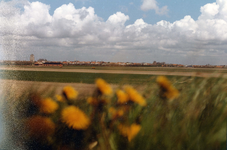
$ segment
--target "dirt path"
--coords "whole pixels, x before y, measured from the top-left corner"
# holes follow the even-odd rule
[[[4,94],[6,93],[10,93],[10,95],[11,96],[15,97],[15,98],[21,95],[23,92],[28,91],[31,89],[34,89],[38,91],[45,91],[53,89],[55,92],[55,94],[62,94],[62,90],[65,86],[69,85],[79,92],[79,97],[77,98],[84,97],[82,98],[87,97],[92,95],[96,87],[96,85],[94,84],[76,83],[67,83],[49,82],[45,82],[27,81],[9,80],[0,79],[0,96],[9,96]],[[142,91],[146,87],[143,85],[137,85],[139,86],[135,87],[137,90]],[[114,91],[118,88],[118,85],[112,84],[110,84]],[[1,104],[2,100],[1,102],[0,100],[0,106]]]
[[[8,80],[4,80],[0,79],[1,88],[1,92],[11,91],[9,92],[13,93],[12,92],[16,95],[20,95],[20,93],[21,93],[28,90],[32,88],[37,88],[38,91],[55,89],[56,93],[57,94],[61,94],[63,88],[68,85],[73,86],[80,94],[81,95],[91,95],[93,92],[95,88],[95,85],[93,84],[74,83],[67,83],[49,82],[42,82],[26,81]]]
[[[153,75],[165,75],[182,76],[189,76],[206,77],[218,77],[222,75],[223,77],[227,77],[227,74],[225,73],[210,73],[192,72],[179,72],[161,71],[141,71],[123,70],[104,70],[86,69],[73,69],[51,68],[20,68],[6,67],[2,67],[1,65],[0,70],[12,70],[29,71],[43,71],[60,72],[75,72],[92,73],[103,73],[120,74],[136,74]]]

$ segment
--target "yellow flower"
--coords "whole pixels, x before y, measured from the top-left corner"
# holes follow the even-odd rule
[[[56,99],[61,102],[64,102],[63,97],[60,95],[55,95]]]
[[[165,77],[163,76],[159,76],[156,81],[157,81],[157,82],[163,91],[164,93],[163,97],[164,96],[169,99],[173,99],[178,97],[179,95],[179,91],[173,87],[169,80]]]
[[[103,105],[108,103],[110,101],[107,99],[99,99],[99,100],[93,97],[89,97],[87,100],[87,103],[94,106]]]
[[[114,114],[112,113],[116,113],[116,109],[112,107],[109,108],[109,113]]]
[[[87,99],[87,103],[94,106],[98,105],[98,100],[96,98],[90,97]]]
[[[27,121],[26,127],[27,127],[29,131],[29,135],[39,139],[41,138],[45,138],[49,136],[54,133],[55,128],[55,124],[51,121],[51,119],[47,117],[38,116],[34,116],[30,118]]]
[[[146,101],[145,100],[134,88],[130,86],[127,86],[126,85],[125,90],[129,97],[129,101],[130,100],[134,102],[137,103],[142,106],[146,106]]]
[[[65,86],[63,89],[63,93],[65,96],[67,100],[68,98],[68,100],[77,98],[78,94],[78,92],[71,86]]]
[[[61,116],[62,114],[62,122],[66,123],[69,126],[67,127],[72,127],[74,129],[78,130],[82,130],[87,129],[90,124],[90,120],[89,119],[84,112],[83,112],[78,108],[74,106],[70,106],[63,109]]]
[[[172,87],[170,88],[169,88],[168,92],[165,93],[165,96],[169,99],[173,99],[178,97],[179,95],[179,91],[173,87]]]
[[[101,92],[103,94],[107,95],[111,95],[113,91],[112,90],[112,89],[109,84],[104,81],[103,79],[99,78],[97,79],[96,80],[96,85]]]
[[[167,89],[172,86],[171,85],[171,84],[168,79],[164,76],[159,76],[159,78],[158,76],[156,80],[159,85]]]
[[[115,108],[111,107],[109,109],[109,113],[111,114],[113,119],[115,119],[115,118],[123,116],[124,112],[123,110],[116,110]]]
[[[133,123],[131,126],[127,126],[120,124],[118,127],[118,128],[120,132],[123,136],[127,137],[129,142],[138,134],[141,129],[141,126],[137,124]]]
[[[57,110],[59,106],[58,105],[55,101],[50,98],[46,98],[40,101],[40,111],[43,113],[49,114],[53,113]]]
[[[118,98],[117,104],[118,103],[123,104],[128,102],[129,98],[127,94],[123,91],[122,90],[118,90],[117,89],[116,94]]]

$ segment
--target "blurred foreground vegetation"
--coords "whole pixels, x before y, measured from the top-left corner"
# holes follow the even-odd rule
[[[77,98],[79,93],[72,86],[66,86],[59,95],[55,95],[53,91],[46,89],[39,93],[35,92],[38,87],[35,87],[16,98],[11,90],[6,93],[4,106],[9,133],[17,145],[29,150],[48,149],[65,149],[69,150],[74,149],[84,150],[88,149],[101,150],[152,150],[167,150],[171,149],[178,150],[203,150],[226,149],[227,86],[227,79],[223,78],[206,78],[184,77],[175,77],[167,78],[162,76],[158,77],[153,76],[138,90],[139,85],[128,85],[120,84],[118,89],[115,92],[108,83],[100,78],[95,80],[96,87],[93,94],[79,99]]]

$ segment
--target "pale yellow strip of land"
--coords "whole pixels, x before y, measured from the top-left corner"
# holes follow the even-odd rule
[[[36,67],[32,68],[27,68],[9,67],[0,67],[0,70],[10,70],[27,71],[42,71],[59,72],[73,72],[90,73],[103,73],[120,74],[136,74],[153,75],[164,75],[181,76],[189,76],[206,77],[218,77],[222,76],[223,77],[227,77],[227,74],[225,73],[214,73],[196,72],[180,72],[162,71],[142,71],[124,70],[105,70],[87,69],[72,69],[54,68],[40,68]]]

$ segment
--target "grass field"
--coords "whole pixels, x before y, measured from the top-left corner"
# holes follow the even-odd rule
[[[168,72],[186,71],[184,74],[187,72],[194,71],[199,71],[203,72],[212,73],[218,72],[225,73],[226,69],[195,69],[179,68],[145,67],[106,67],[100,66],[95,68],[97,69],[93,69],[92,70],[90,66],[71,66],[73,67],[67,66],[62,68],[54,67],[32,67],[28,66],[24,67],[16,66],[16,68],[20,68],[21,69],[23,68],[28,69],[26,68],[35,69],[39,69],[45,68],[46,71],[31,70],[32,71],[26,70],[27,71],[21,70],[0,70],[0,75],[1,79],[17,80],[26,81],[50,82],[73,83],[84,83],[93,84],[96,78],[102,78],[105,80],[109,83],[114,84],[138,84],[142,85],[147,83],[150,82],[151,78],[157,77],[155,76],[157,75],[135,74],[129,74],[107,73],[99,73],[69,72],[64,72],[64,70],[74,70],[85,69],[93,71],[97,70],[111,70],[131,70],[136,72],[145,71],[143,70],[149,71],[153,70],[154,71],[163,71],[167,72],[166,76],[167,75],[170,80],[180,78],[179,76],[171,75],[173,76],[168,75]],[[49,69],[55,69],[58,71],[47,71]],[[188,77],[184,77],[184,79],[191,79],[192,77],[187,76]],[[199,79],[197,80],[202,80],[202,78],[198,77],[193,77],[194,78]]]
[[[207,76],[207,77],[212,73],[221,73],[225,74],[227,71],[225,68],[220,69],[210,68],[190,68],[162,67],[116,67],[96,66],[95,69],[91,69],[91,66],[64,66],[63,68],[55,67],[45,67],[23,66],[1,66],[0,71],[0,75],[2,79],[20,80],[27,81],[53,82],[77,83],[87,83],[91,84],[95,82],[93,81],[98,78],[103,78],[108,82],[114,84],[124,83],[139,84],[143,84],[149,81],[150,78],[160,74],[168,75],[173,74],[168,78],[176,78],[173,76],[188,76],[189,79],[193,72],[198,76],[202,77]],[[19,70],[3,70],[5,69],[21,69]],[[85,73],[83,69],[84,69],[88,72]],[[22,70],[26,68],[28,70]],[[218,74],[215,75],[219,76]]]
[[[114,74],[94,73],[85,73],[65,72],[51,72],[43,71],[37,72],[39,71],[22,71],[4,70],[6,71],[1,70],[0,73],[1,78],[4,79],[18,80],[31,81],[51,82],[59,82],[72,83],[70,82],[77,83],[86,83],[93,84],[96,78],[102,78],[106,80],[107,82],[115,84],[118,83],[123,83],[140,84],[147,83],[152,76],[150,75],[129,74]]]
[[[125,104],[118,104],[117,99],[119,98],[116,94],[111,98],[107,104],[103,105],[103,98],[109,98],[97,92],[95,85],[88,90],[94,91],[96,97],[102,105],[96,105],[92,106],[85,102],[86,98],[93,94],[86,93],[85,97],[78,98],[73,103],[57,102],[60,108],[50,118],[58,128],[62,128],[61,132],[55,131],[52,137],[54,143],[51,143],[52,149],[58,149],[55,147],[61,147],[58,140],[68,140],[68,138],[64,139],[61,134],[68,134],[68,129],[71,133],[72,129],[58,122],[58,111],[62,111],[61,108],[75,106],[80,107],[91,119],[94,113],[99,117],[91,121],[91,124],[88,129],[83,131],[84,138],[77,137],[77,130],[73,130],[73,134],[69,134],[71,140],[69,146],[76,141],[85,141],[84,145],[85,147],[90,144],[89,138],[94,138],[98,141],[97,150],[119,150],[123,149],[130,150],[136,150],[141,149],[148,150],[152,149],[159,150],[167,149],[188,150],[195,150],[206,149],[210,150],[217,149],[226,149],[225,143],[226,139],[227,96],[226,92],[227,86],[227,80],[224,78],[207,78],[193,77],[167,76],[171,83],[165,82],[163,84],[168,86],[162,87],[156,83],[156,76],[147,75],[113,74],[62,72],[32,71],[18,71],[9,70],[0,72],[1,77],[6,79],[38,81],[59,82],[73,82],[94,83],[95,78],[103,78],[109,83],[113,83],[117,85],[122,84],[134,84],[135,90],[138,84],[144,86],[143,90],[139,91],[146,100],[147,105],[143,106],[131,101]],[[14,107],[17,103],[20,109],[17,110],[25,110],[22,106],[26,106],[27,101],[31,99],[26,96],[26,90],[20,98],[15,98],[14,90],[11,87],[5,97],[8,103],[7,115],[9,121],[8,125],[12,128],[9,133],[13,138],[17,135],[16,139],[20,140],[33,144],[34,140],[26,139],[22,131],[24,125],[23,118],[19,124],[14,115],[16,112]],[[125,134],[125,132],[121,133],[118,124],[131,125],[135,125],[139,126],[139,130],[131,141]],[[123,116],[118,118],[113,119],[109,110],[110,108],[118,110],[124,108]],[[179,92],[179,97],[171,95],[174,86]],[[51,91],[47,96],[48,90],[44,92],[47,97],[55,98]],[[169,93],[173,98],[165,97]],[[44,115],[37,112],[33,115]],[[105,109],[100,109],[99,106],[104,106]],[[132,131],[127,128],[127,132]],[[29,117],[24,119],[30,120]],[[43,143],[36,145],[37,147]],[[13,118],[10,121],[9,117]],[[27,110],[34,110],[29,108]],[[99,110],[97,113],[95,110]],[[54,138],[59,137],[59,139]]]
[[[67,72],[61,72],[62,69],[70,69],[68,66],[55,71],[38,71],[10,70],[0,70],[0,75],[2,79],[9,79],[7,87],[1,95],[5,95],[6,102],[9,102],[7,106],[7,116],[11,130],[9,133],[14,138],[17,134],[19,140],[23,135],[19,126],[24,127],[23,120],[20,125],[14,117],[15,112],[14,108],[15,104],[25,104],[30,98],[26,96],[26,92],[31,92],[29,88],[23,93],[21,97],[16,97],[16,91],[24,86],[28,86],[27,81],[32,81],[31,84],[36,83],[35,81],[39,81],[41,87],[44,84],[51,84],[56,87],[67,83],[71,83],[76,90],[84,85],[83,89],[78,90],[80,95],[84,90],[84,94],[79,96],[74,103],[57,102],[60,109],[50,117],[55,124],[59,125],[58,119],[55,118],[59,111],[63,111],[60,108],[74,106],[81,108],[86,114],[92,118],[93,114],[98,114],[99,117],[91,121],[90,129],[84,131],[85,136],[84,140],[89,139],[93,132],[98,134],[94,136],[98,143],[97,150],[121,150],[119,149],[134,150],[142,149],[147,150],[154,149],[158,150],[169,149],[185,150],[216,149],[226,149],[226,142],[227,92],[227,78],[216,78],[189,76],[169,76],[167,72],[167,77],[170,82],[164,80],[165,83],[157,83],[157,75],[133,74],[97,73]],[[101,90],[97,91],[97,87],[94,84],[96,78],[101,78],[110,83],[113,90],[120,88],[129,95],[128,91],[120,85],[130,84],[139,91],[134,93],[134,97],[141,98],[136,94],[140,93],[145,98],[147,105],[141,105],[131,100],[132,98],[128,98],[129,102],[122,104],[118,104],[119,97],[114,90],[113,96],[109,97],[101,94]],[[141,128],[131,142],[124,132],[120,133],[118,124],[135,125],[135,124]],[[109,108],[119,109],[124,108],[123,116],[115,119],[111,118],[111,114]],[[94,96],[101,105],[91,105],[84,102],[88,96]],[[52,138],[55,143],[52,147],[61,147],[56,137],[60,137],[60,141],[65,139],[60,136],[54,136],[60,134],[57,129]],[[54,94],[46,88],[43,89],[45,97],[51,97],[56,101]],[[81,141],[81,137],[77,137],[73,134],[71,138],[73,143],[79,140]],[[114,67],[95,68],[98,69],[118,69]],[[140,70],[144,68],[129,67],[128,69]],[[209,74],[218,70],[212,69],[208,69]],[[109,99],[108,103],[102,103],[105,98]],[[179,92],[178,96],[171,94],[177,91]],[[73,69],[89,69],[88,67],[82,68],[70,68]],[[96,109],[102,105],[106,109]],[[153,68],[156,69],[165,69],[166,72],[168,68]],[[63,126],[66,131],[68,131],[68,127]],[[85,146],[91,144],[88,140]],[[43,115],[38,112],[34,115]],[[14,80],[20,80],[16,84]],[[79,83],[90,83],[88,84],[77,84]],[[59,94],[63,93],[61,88]],[[101,110],[96,113],[95,110]],[[226,71],[224,68],[222,71]]]

